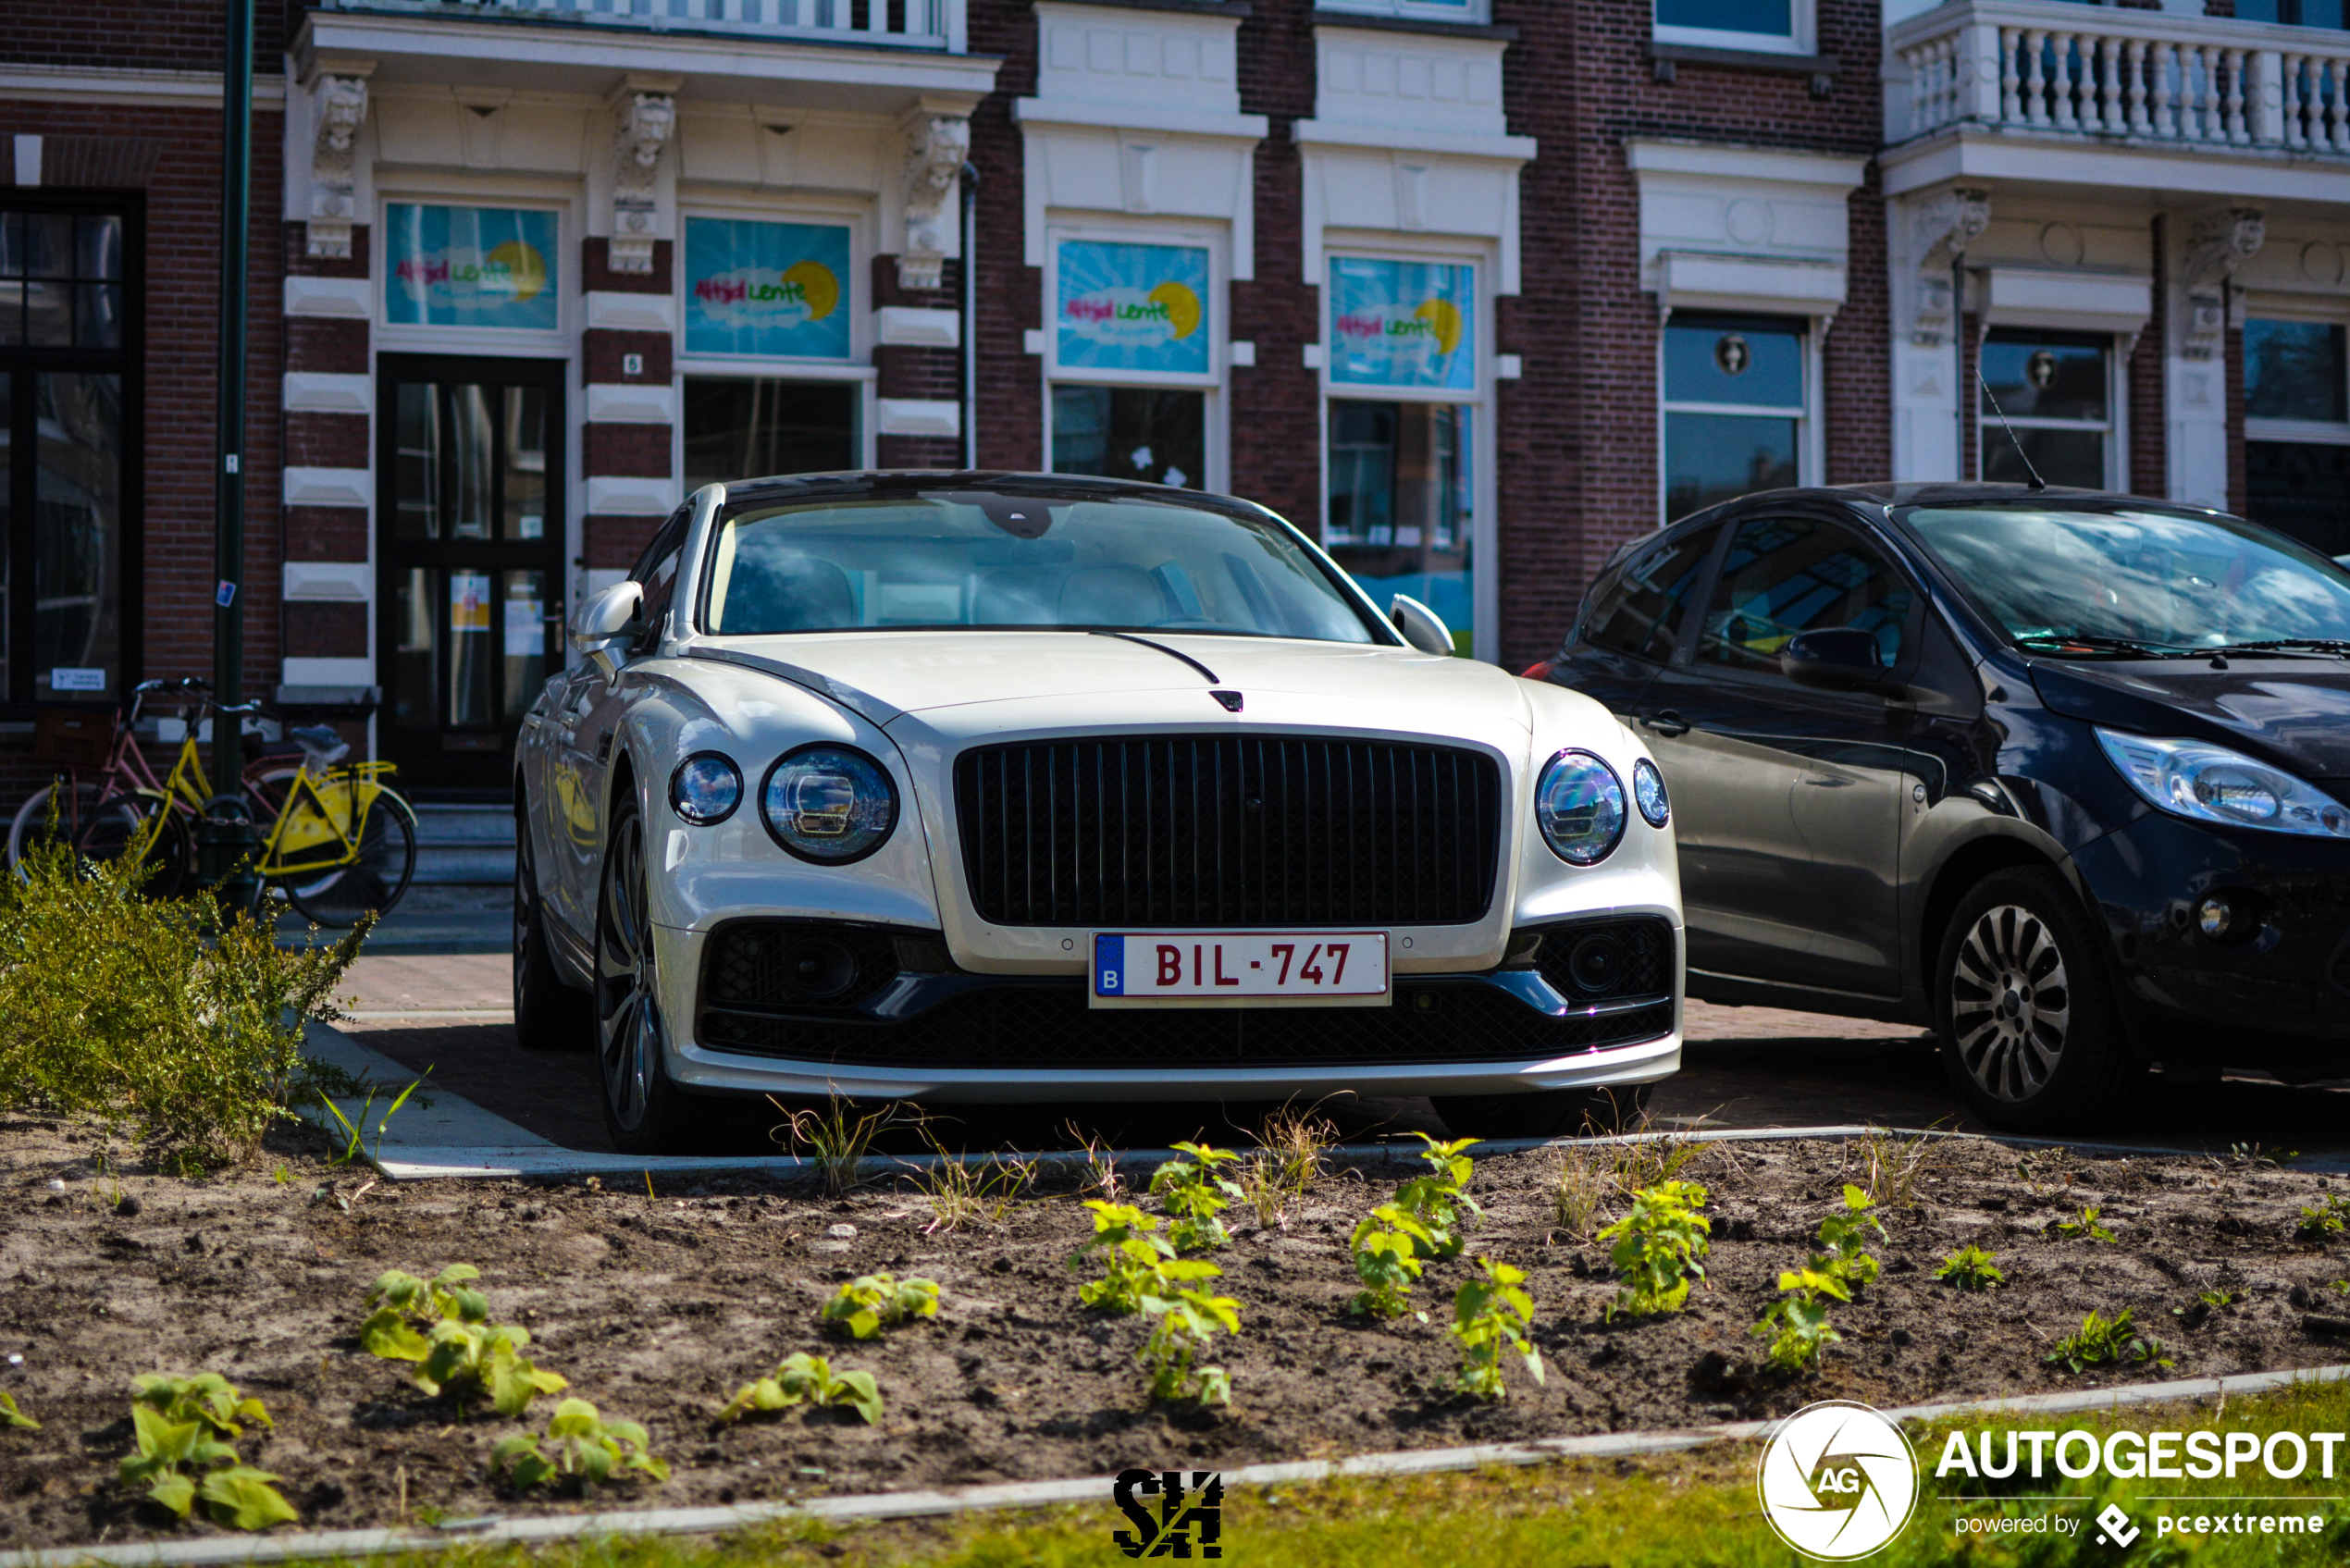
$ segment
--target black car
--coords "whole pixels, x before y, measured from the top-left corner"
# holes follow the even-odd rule
[[[2112,494],[1978,484],[1903,484],[1759,493],[1690,517],[1620,549],[1592,584],[1559,656],[1531,672],[1605,701],[1652,748],[1676,804],[1690,995],[1931,1026],[1954,1086],[1985,1121],[2019,1130],[2108,1123],[2121,1114],[2150,1068],[2189,1082],[2245,1065],[2298,1082],[2350,1076],[2350,572],[2272,530],[2215,512]]]

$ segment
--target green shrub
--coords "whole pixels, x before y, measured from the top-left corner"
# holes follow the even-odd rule
[[[928,1278],[911,1278],[900,1283],[890,1273],[859,1278],[843,1284],[821,1313],[823,1321],[845,1328],[855,1340],[873,1339],[885,1327],[893,1327],[915,1317],[935,1317],[939,1309],[939,1285]]]
[[[566,1486],[582,1490],[589,1484],[609,1481],[617,1473],[634,1472],[660,1482],[669,1478],[667,1463],[650,1454],[646,1429],[634,1422],[602,1420],[593,1403],[575,1398],[562,1401],[542,1438],[521,1434],[502,1440],[492,1450],[491,1469],[505,1472],[509,1486],[518,1492],[536,1485]]]
[[[805,1402],[812,1407],[845,1406],[852,1408],[870,1425],[879,1422],[884,1404],[872,1374],[860,1370],[834,1374],[825,1357],[794,1352],[770,1376],[744,1385],[717,1418],[723,1423],[732,1423],[748,1414],[775,1413]]]
[[[1629,1215],[1598,1233],[1598,1241],[1614,1240],[1611,1256],[1622,1282],[1617,1296],[1604,1311],[1610,1320],[1620,1313],[1637,1316],[1681,1310],[1694,1278],[1703,1278],[1703,1266],[1696,1261],[1709,1253],[1710,1222],[1696,1212],[1708,1202],[1708,1191],[1700,1183],[1676,1179],[1636,1192]]]
[[[1156,1280],[1158,1266],[1174,1259],[1174,1248],[1166,1237],[1157,1233],[1158,1220],[1132,1205],[1090,1199],[1083,1205],[1095,1213],[1095,1232],[1068,1261],[1072,1270],[1084,1267],[1092,1252],[1103,1252],[1104,1278],[1082,1284],[1079,1295],[1083,1305],[1122,1315],[1140,1311],[1142,1291]]]
[[[1458,1256],[1465,1246],[1466,1216],[1481,1216],[1481,1208],[1466,1191],[1474,1171],[1474,1163],[1463,1151],[1481,1141],[1471,1137],[1441,1143],[1425,1133],[1414,1132],[1425,1144],[1418,1156],[1430,1167],[1429,1174],[1399,1183],[1394,1204],[1421,1222],[1432,1237],[1432,1255],[1443,1258]]]
[[[2084,1317],[2079,1332],[2059,1339],[2044,1360],[2076,1373],[2092,1366],[2145,1364],[2166,1367],[2173,1362],[2162,1354],[2163,1348],[2158,1339],[2141,1333],[2133,1326],[2133,1310],[2125,1308],[2110,1320],[2093,1310]]]
[[[1176,1142],[1170,1146],[1192,1158],[1166,1162],[1154,1173],[1147,1191],[1161,1199],[1171,1218],[1169,1238],[1179,1253],[1226,1247],[1229,1239],[1218,1215],[1243,1192],[1239,1185],[1215,1173],[1219,1166],[1238,1160],[1236,1153],[1193,1142]]]
[[[334,945],[281,950],[271,924],[244,918],[218,923],[209,900],[150,901],[140,894],[142,874],[129,859],[76,866],[69,846],[51,842],[30,851],[18,877],[0,878],[0,1111],[33,1108],[103,1118],[159,1149],[183,1169],[244,1159],[305,1091],[300,1046],[304,1020],[339,1018],[329,994],[373,924],[365,919]]]
[[[1783,1297],[1773,1303],[1749,1332],[1773,1338],[1765,1356],[1770,1365],[1794,1374],[1816,1366],[1826,1345],[1842,1340],[1830,1324],[1828,1303],[1851,1300],[1843,1277],[1812,1266],[1799,1270],[1782,1272],[1778,1284]]]
[[[1864,1250],[1865,1240],[1872,1232],[1881,1242],[1888,1238],[1873,1212],[1875,1204],[1858,1186],[1847,1183],[1842,1189],[1846,1211],[1827,1216],[1817,1231],[1825,1254],[1812,1258],[1812,1267],[1850,1286],[1865,1286],[1875,1281],[1880,1269],[1877,1260]]]
[[[1223,1366],[1194,1367],[1194,1357],[1219,1327],[1228,1336],[1239,1334],[1238,1302],[1232,1298],[1213,1295],[1205,1290],[1179,1287],[1163,1294],[1146,1293],[1142,1300],[1142,1312],[1157,1319],[1150,1336],[1137,1354],[1149,1370],[1152,1398],[1167,1401],[1191,1396],[1199,1405],[1230,1405],[1231,1379]],[[1192,1263],[1179,1266],[1221,1273],[1213,1265]]]
[[[1520,1269],[1479,1256],[1475,1260],[1482,1277],[1464,1280],[1455,1290],[1455,1321],[1448,1329],[1459,1344],[1463,1363],[1454,1381],[1456,1390],[1481,1400],[1498,1400],[1505,1394],[1500,1358],[1505,1349],[1518,1355],[1538,1386],[1546,1380],[1540,1351],[1530,1340],[1534,1308],[1531,1297],[1522,1287],[1525,1277]]]
[[[132,1413],[136,1449],[120,1462],[118,1475],[124,1485],[149,1482],[148,1498],[184,1519],[199,1502],[209,1518],[224,1527],[254,1530],[298,1519],[298,1513],[272,1484],[278,1475],[243,1464],[233,1444],[247,1421],[274,1426],[260,1400],[244,1396],[218,1374],[206,1373],[189,1377],[145,1374],[133,1379]]]
[[[1358,1223],[1350,1239],[1354,1266],[1366,1289],[1351,1300],[1350,1310],[1358,1315],[1392,1318],[1405,1312],[1411,1283],[1420,1278],[1423,1266],[1416,1254],[1423,1250],[1432,1253],[1435,1244],[1429,1229],[1411,1215],[1391,1203],[1379,1207]]]
[[[538,1393],[557,1393],[568,1386],[561,1375],[541,1371],[521,1354],[530,1337],[523,1327],[489,1325],[487,1297],[466,1287],[480,1275],[473,1266],[457,1263],[429,1282],[396,1269],[384,1273],[367,1293],[366,1303],[376,1309],[361,1327],[361,1344],[377,1357],[418,1363],[413,1380],[428,1394],[463,1401],[487,1396],[500,1415],[519,1416]]]
[[[1945,1280],[1957,1289],[1978,1291],[1990,1290],[2004,1284],[2004,1273],[1996,1266],[1994,1253],[1977,1246],[1971,1245],[1955,1252],[1946,1258],[1935,1273],[1935,1278]]]
[[[2317,1204],[2302,1207],[2295,1229],[2296,1238],[2306,1242],[2322,1243],[2331,1236],[2344,1231],[2345,1216],[2350,1216],[2350,1204],[2334,1192],[2322,1192]]]

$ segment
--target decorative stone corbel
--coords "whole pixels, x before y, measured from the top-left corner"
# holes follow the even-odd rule
[[[1922,347],[1936,347],[1946,342],[1959,304],[1953,296],[1953,269],[1970,243],[1983,233],[1990,219],[1990,191],[1982,189],[1957,187],[1935,193],[1913,209],[1913,229],[1921,257],[1917,274],[1917,309],[1911,331],[1912,342]]]
[[[368,104],[367,76],[373,63],[364,62],[321,72],[312,85],[315,122],[306,244],[307,254],[313,258],[349,259],[356,205],[355,184],[356,148]]]
[[[2233,271],[2259,251],[2265,238],[2265,220],[2261,209],[2239,206],[2219,210],[2196,218],[2190,230],[2183,276],[2188,306],[2183,347],[2184,358],[2210,361],[2220,356],[2223,344],[2227,316],[2227,292]]]
[[[907,157],[904,169],[905,243],[898,264],[900,287],[909,290],[935,290],[942,285],[944,261],[956,218],[947,203],[970,151],[970,124],[965,117],[919,111],[906,121]]]
[[[615,273],[643,274],[652,272],[658,223],[658,178],[660,159],[675,126],[675,80],[629,77],[611,98],[615,131],[612,224],[608,248],[608,266]]]

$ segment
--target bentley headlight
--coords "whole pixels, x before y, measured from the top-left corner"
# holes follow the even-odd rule
[[[777,844],[797,857],[821,864],[842,864],[860,859],[880,847],[893,831],[897,814],[897,790],[886,771],[866,754],[845,747],[819,744],[799,748],[780,759],[768,772],[761,794],[761,817]]]
[[[670,802],[677,816],[695,825],[714,825],[726,820],[736,809],[742,796],[742,777],[733,759],[714,751],[689,756],[674,772],[670,785]]]
[[[1536,815],[1544,838],[1553,851],[1571,865],[1590,866],[1605,858],[1620,843],[1626,825],[1626,796],[1618,774],[1598,756],[1571,748],[1553,757],[1541,774],[1536,795]]]
[[[2157,808],[2194,821],[2322,837],[2350,838],[2350,809],[2297,777],[2223,747],[2192,740],[2154,738],[2097,728],[2096,734],[2108,757],[2136,791]]]
[[[1651,761],[1643,759],[1635,762],[1633,770],[1633,791],[1636,802],[1644,820],[1652,827],[1663,829],[1670,820],[1669,797],[1661,772]]]

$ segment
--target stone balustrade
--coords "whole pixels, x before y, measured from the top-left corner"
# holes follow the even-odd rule
[[[339,11],[432,17],[446,19],[538,20],[592,26],[798,42],[821,42],[948,50],[961,49],[964,0],[327,0],[327,8]]]

